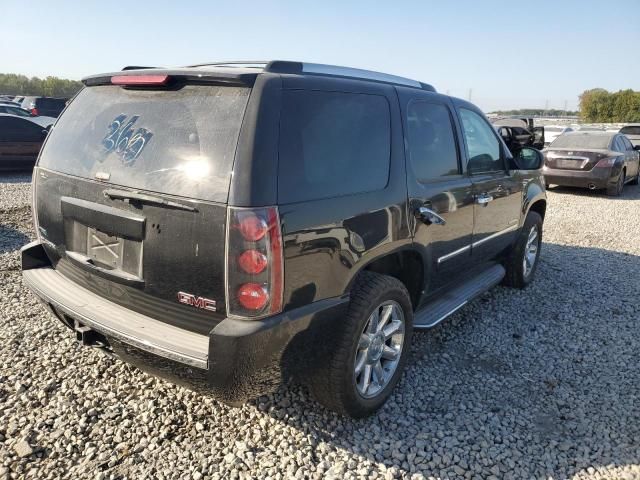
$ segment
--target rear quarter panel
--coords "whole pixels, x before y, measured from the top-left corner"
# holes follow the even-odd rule
[[[344,294],[349,288],[356,275],[371,261],[398,249],[410,248],[412,244],[407,218],[406,177],[404,163],[404,150],[399,107],[395,89],[391,86],[344,80],[317,78],[302,78],[284,76],[283,81],[284,88],[317,89],[358,93],[373,93],[386,96],[390,106],[391,128],[391,145],[389,179],[386,187],[382,190],[288,204],[279,205],[283,234],[285,269],[285,286],[284,299],[285,311],[311,302]]]

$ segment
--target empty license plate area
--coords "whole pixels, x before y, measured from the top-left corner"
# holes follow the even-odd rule
[[[583,168],[588,161],[588,159],[584,158],[557,158],[555,161],[556,168],[565,169],[574,169],[578,170]]]
[[[142,279],[142,241],[131,240],[101,231],[93,227],[87,226],[75,220],[67,219],[65,223],[65,234],[67,241],[67,250],[74,253],[74,257],[82,256],[86,262],[106,269],[124,272]]]

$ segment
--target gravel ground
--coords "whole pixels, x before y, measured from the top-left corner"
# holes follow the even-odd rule
[[[97,351],[77,346],[69,332],[47,314],[20,282],[18,249],[31,235],[28,177],[4,177],[0,179],[0,478],[256,478],[533,478],[640,478],[640,371],[637,366],[640,352],[640,187],[627,187],[623,197],[614,199],[586,191],[555,188],[550,191],[542,259],[535,283],[524,292],[499,287],[467,307],[432,332],[414,336],[413,363],[388,404],[372,419],[353,421],[323,410],[299,387],[283,387],[276,393],[235,409],[153,377]]]

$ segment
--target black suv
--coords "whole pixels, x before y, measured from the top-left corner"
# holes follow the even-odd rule
[[[238,404],[276,388],[284,380],[293,379],[308,385],[318,400],[331,409],[357,417],[373,413],[389,397],[407,362],[413,330],[431,328],[474,298],[501,282],[521,289],[532,281],[537,265],[546,205],[539,151],[527,147],[512,155],[480,110],[468,102],[438,94],[430,85],[386,74],[317,64],[278,61],[262,64],[209,64],[176,69],[139,69],[85,78],[85,87],[66,109],[45,142],[33,179],[33,211],[38,239],[21,250],[24,281],[83,344],[106,348],[142,368],[210,393],[229,404]]]
[[[21,103],[21,107],[34,115],[41,116],[58,117],[65,107],[68,99],[64,98],[45,97],[25,96]]]

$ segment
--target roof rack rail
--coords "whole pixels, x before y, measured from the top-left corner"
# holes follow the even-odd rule
[[[433,92],[437,92],[432,85],[407,78],[375,71],[346,67],[322,64],[275,60],[268,63],[264,68],[265,72],[298,74],[305,73],[336,76],[371,80],[380,82],[413,87]]]
[[[225,61],[209,62],[192,65],[189,65],[188,68],[208,66],[229,66],[236,67],[249,66],[253,66],[263,68],[271,62],[269,61],[257,60],[259,61]]]
[[[122,68],[122,71],[132,70],[151,69],[156,68],[158,67],[144,66],[137,66],[133,65],[131,66],[124,66],[126,67]]]

